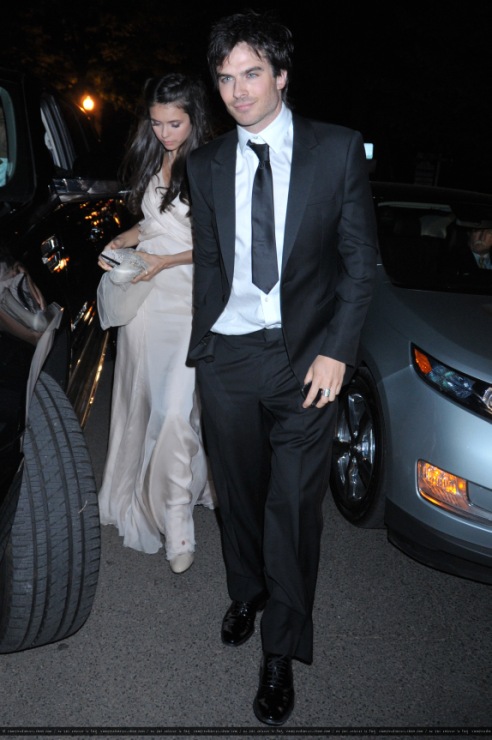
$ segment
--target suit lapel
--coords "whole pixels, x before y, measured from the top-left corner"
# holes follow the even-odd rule
[[[283,271],[293,247],[305,209],[312,182],[315,174],[316,154],[318,142],[308,122],[294,114],[293,119],[294,131],[292,161],[284,239],[282,266]]]
[[[232,280],[234,268],[235,244],[235,174],[236,164],[237,134],[235,130],[225,136],[211,164],[213,197],[216,213],[216,221],[219,234],[219,242],[221,247],[223,260],[229,284],[232,284]]]
[[[216,211],[216,220],[224,264],[228,280],[231,285],[234,268],[235,240],[235,172],[236,166],[237,132],[233,130],[224,136],[212,162],[212,178],[213,200]],[[294,135],[292,161],[284,239],[282,271],[292,250],[305,209],[308,196],[315,173],[317,140],[308,122],[294,114]]]

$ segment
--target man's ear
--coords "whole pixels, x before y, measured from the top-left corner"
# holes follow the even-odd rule
[[[281,70],[280,74],[276,77],[276,85],[278,90],[281,90],[285,88],[287,83],[287,71],[285,70]]]

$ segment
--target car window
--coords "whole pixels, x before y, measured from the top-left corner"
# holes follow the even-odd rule
[[[12,109],[10,98],[6,90],[0,87],[0,187],[5,187],[13,169],[15,157],[15,150],[14,146],[15,138],[8,130],[7,123],[7,117]]]
[[[57,168],[67,174],[71,172],[76,155],[76,149],[70,132],[66,124],[66,120],[62,112],[58,103],[52,95],[44,95],[41,100],[41,116],[45,132],[45,143],[52,157],[54,163]]]
[[[45,131],[45,143],[58,170],[57,175],[69,177],[81,177],[102,172],[105,164],[104,157],[98,138],[92,126],[85,113],[73,104],[61,97],[57,98],[50,94],[45,94],[41,100],[41,116]]]
[[[32,198],[35,188],[35,178],[32,160],[31,143],[24,113],[24,102],[18,86],[2,78],[0,84],[0,216],[9,211],[13,204],[27,202]]]
[[[492,252],[488,250],[485,260],[471,250],[472,234],[489,226],[492,235],[492,211],[490,205],[477,204],[413,202],[381,200],[376,203],[376,210],[381,257],[385,270],[392,281],[402,287],[448,291],[492,293]]]

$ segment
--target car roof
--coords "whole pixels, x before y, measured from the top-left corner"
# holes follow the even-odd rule
[[[422,203],[473,203],[492,206],[492,194],[461,189],[435,186],[428,186],[410,183],[404,183],[377,181],[371,181],[371,185],[374,196],[378,198],[385,199],[401,200],[406,202],[411,201]]]

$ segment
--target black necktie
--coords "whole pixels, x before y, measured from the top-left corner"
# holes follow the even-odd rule
[[[273,196],[273,180],[269,156],[269,146],[265,144],[255,144],[248,140],[248,144],[258,157],[259,161],[254,180],[252,195],[252,282],[265,293],[269,292],[279,280],[275,239],[274,205]]]

